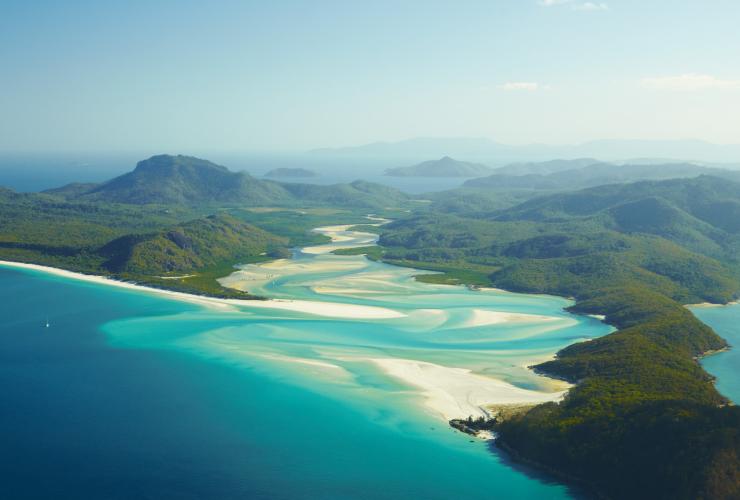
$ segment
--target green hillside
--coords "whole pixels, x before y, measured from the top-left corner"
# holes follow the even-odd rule
[[[206,160],[185,156],[158,155],[139,162],[134,170],[102,184],[72,184],[44,192],[71,201],[145,205],[150,204],[187,206],[191,207],[220,206],[336,206],[377,210],[395,208],[408,202],[408,196],[393,188],[363,181],[356,181],[349,184],[323,185],[283,183],[255,178],[244,172],[233,172],[224,167]]]
[[[119,274],[153,275],[159,273],[183,273],[227,263],[233,264],[276,251],[285,246],[286,240],[225,214],[205,217],[149,234],[126,235],[113,240],[100,248],[99,253],[108,259],[102,264],[108,271]]]
[[[383,210],[394,209],[405,204],[409,201],[409,197],[397,189],[383,185],[360,180],[347,184],[322,185],[310,184],[283,184],[282,186],[291,196],[294,200],[315,205],[319,205],[350,208]]]
[[[717,256],[723,253],[726,258],[734,260],[740,225],[737,217],[740,213],[740,184],[716,177],[702,176],[696,178],[642,182],[624,185],[601,186],[577,192],[552,195],[530,200],[515,207],[490,216],[497,220],[510,220],[548,222],[588,220],[624,233],[646,233],[658,235],[700,252]]]
[[[92,203],[61,203],[52,197],[34,194],[13,194],[0,200],[0,259],[41,264],[92,274],[107,275],[170,289],[219,296],[241,297],[245,294],[222,288],[215,279],[230,273],[234,264],[266,259],[275,254],[287,253],[288,239],[274,235],[227,214],[221,214],[202,217],[196,212],[181,209]],[[298,226],[292,230],[294,234],[309,231],[306,227]],[[172,275],[192,275],[184,279],[172,279]]]
[[[622,165],[586,160],[559,161],[530,164],[516,164],[498,169],[490,176],[465,181],[464,187],[501,190],[510,189],[530,189],[542,191],[566,191],[610,184],[634,182],[644,180],[663,180],[679,178],[692,178],[702,175],[711,175],[736,181],[740,180],[740,172],[703,166],[689,163],[643,164],[626,164]],[[563,168],[572,164],[574,168]]]
[[[521,162],[511,163],[495,169],[495,175],[505,175],[520,176],[533,174],[542,175],[546,175],[564,171],[572,171],[599,164],[610,165],[614,165],[592,158],[578,158],[574,159],[559,159],[537,162]]]
[[[599,339],[570,346],[557,354],[557,359],[535,366],[534,370],[578,384],[561,404],[549,403],[496,424],[499,445],[520,460],[548,470],[609,498],[736,498],[740,493],[740,409],[728,405],[696,360],[701,354],[726,347],[726,342],[693,316],[682,304],[707,301],[728,302],[740,292],[740,275],[735,257],[736,231],[728,215],[740,200],[740,185],[719,178],[700,178],[599,187],[583,191],[532,199],[510,209],[449,215],[434,212],[408,217],[384,226],[380,241],[384,260],[445,272],[437,281],[485,283],[515,291],[553,294],[576,297],[575,312],[604,315],[619,330]]]
[[[444,156],[438,160],[431,160],[410,166],[393,168],[386,170],[385,175],[403,177],[478,177],[486,175],[492,172],[491,168],[483,164],[456,160],[448,156]]]
[[[110,202],[138,204],[188,204],[221,203],[228,202],[258,205],[288,201],[290,196],[276,183],[256,179],[243,172],[236,173],[206,160],[184,156],[159,155],[140,162],[133,171],[111,180],[78,196],[83,199]]]

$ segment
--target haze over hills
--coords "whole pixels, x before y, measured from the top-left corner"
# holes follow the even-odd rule
[[[303,168],[292,168],[282,167],[280,168],[272,169],[265,174],[264,177],[273,178],[309,178],[316,177],[319,175],[317,173],[311,170]]]
[[[657,235],[704,254],[716,256],[725,254],[730,258],[736,249],[737,235],[740,230],[740,184],[720,178],[705,175],[689,179],[675,179],[600,186],[584,190],[535,198],[496,215],[494,219],[504,221],[527,221],[559,223],[568,220],[591,221],[606,228],[629,234],[639,233]]]
[[[587,167],[601,163],[605,163],[593,158],[578,158],[576,159],[557,159],[539,162],[519,162],[511,163],[495,169],[494,174],[499,175],[527,175],[531,174],[546,175],[558,172],[577,169]]]
[[[244,172],[231,172],[227,168],[205,160],[184,156],[158,155],[139,162],[134,170],[95,187],[91,190],[78,196],[85,199],[97,199],[110,202],[146,204],[229,202],[266,203],[287,198],[278,185],[257,179]]]
[[[563,190],[584,188],[594,186],[643,180],[654,180],[695,177],[701,175],[711,175],[736,180],[740,179],[740,172],[724,169],[707,167],[691,163],[647,164],[628,164],[620,165],[603,162],[596,162],[577,168],[561,170],[571,164],[580,165],[582,160],[571,162],[561,160],[556,162],[522,164],[522,172],[530,172],[525,174],[516,174],[518,165],[516,164],[498,170],[491,176],[466,181],[463,187],[474,188],[554,190]],[[513,172],[502,174],[498,172]]]
[[[357,146],[315,149],[310,151],[311,155],[326,156],[393,158],[421,161],[433,157],[450,156],[502,163],[522,161],[549,160],[553,158],[599,158],[611,161],[622,161],[632,158],[671,158],[695,162],[740,162],[740,144],[716,144],[698,140],[626,140],[612,139],[592,141],[573,145],[549,145],[543,144],[507,145],[485,138],[442,138],[416,138],[395,142],[378,142]]]
[[[441,157],[447,155],[465,157],[479,157],[491,155],[498,155],[512,151],[513,147],[501,144],[486,138],[433,138],[419,137],[396,142],[376,142],[363,145],[343,147],[312,149],[309,153],[315,155],[340,156],[366,156],[404,158],[416,158],[420,160],[431,157]]]
[[[456,160],[448,156],[444,156],[438,160],[431,160],[422,162],[413,166],[391,168],[386,170],[385,175],[389,176],[408,177],[479,177],[493,172],[491,168],[483,164]]]

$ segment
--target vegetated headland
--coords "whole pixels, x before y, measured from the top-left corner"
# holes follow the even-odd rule
[[[662,170],[666,178],[644,178],[662,169],[656,166],[623,170],[617,183],[612,183],[615,170],[600,163],[585,166],[593,187],[577,190],[567,188],[568,165],[558,165],[558,172],[528,174],[537,178],[480,180],[454,190],[418,197],[424,204],[390,187],[360,181],[335,185],[287,184],[250,177],[197,158],[162,155],[140,162],[134,171],[102,184],[75,184],[41,193],[22,194],[0,189],[0,258],[98,274],[184,292],[245,299],[249,294],[222,287],[216,279],[229,274],[234,264],[288,256],[291,247],[326,241],[308,229],[338,221],[362,224],[368,211],[393,217],[395,221],[379,228],[379,246],[349,251],[391,263],[441,272],[419,278],[436,283],[493,286],[516,292],[552,294],[576,298],[572,312],[604,316],[618,331],[592,341],[575,344],[560,351],[555,359],[532,367],[539,372],[577,384],[562,402],[542,404],[489,421],[456,423],[461,427],[485,426],[496,432],[496,444],[519,459],[582,482],[601,495],[613,498],[737,498],[740,494],[740,410],[720,394],[696,358],[727,347],[727,343],[683,306],[694,302],[728,303],[740,292],[740,270],[736,256],[740,247],[740,185],[735,172],[671,166]]]

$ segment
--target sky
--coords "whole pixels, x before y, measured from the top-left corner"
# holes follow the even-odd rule
[[[543,143],[562,144],[609,138],[650,139],[696,138],[719,143],[740,143],[740,29],[740,3],[736,0],[570,0],[400,1],[212,1],[0,0],[0,151],[108,151],[189,149],[235,151],[299,150],[421,137],[485,137],[509,144]]]

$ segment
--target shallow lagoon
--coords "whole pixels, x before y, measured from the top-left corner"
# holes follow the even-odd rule
[[[727,306],[715,307],[691,307],[692,311],[700,320],[714,329],[718,335],[726,339],[731,346],[730,350],[711,355],[702,359],[701,363],[705,370],[717,378],[716,386],[720,393],[727,397],[736,404],[740,402],[740,304],[732,304]]]
[[[445,402],[445,391],[458,398],[472,376],[490,379],[507,394],[553,395],[564,389],[558,383],[532,374],[526,366],[573,342],[607,333],[610,328],[593,319],[564,313],[565,299],[421,284],[411,278],[417,271],[370,262],[360,256],[332,256],[320,252],[297,254],[295,259],[275,264],[245,267],[231,282],[274,297],[325,303],[318,313],[260,306],[237,306],[226,310],[185,303],[161,296],[81,282],[33,271],[0,270],[3,324],[0,336],[0,381],[6,389],[0,424],[7,452],[2,455],[5,493],[17,496],[98,496],[121,498],[140,496],[190,498],[454,498],[568,498],[568,490],[510,467],[484,443],[449,429],[439,408],[475,409],[476,398]],[[410,360],[444,370],[458,370],[462,380],[436,393],[388,372],[377,360]],[[348,245],[357,244],[362,235],[333,230]],[[42,327],[47,314],[52,327]]]

